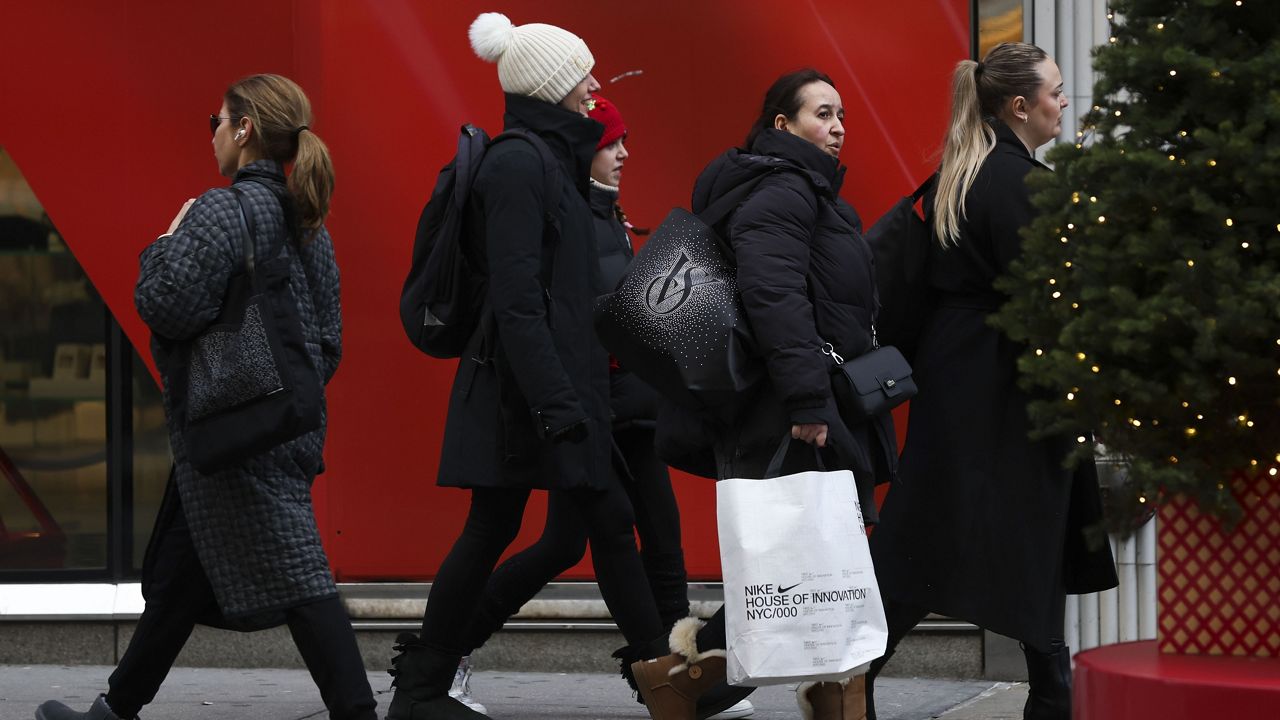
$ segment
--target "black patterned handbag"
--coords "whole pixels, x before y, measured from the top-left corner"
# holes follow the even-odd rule
[[[253,215],[241,191],[232,186],[239,204],[245,261],[244,271],[233,275],[219,315],[200,335],[179,345],[170,377],[171,407],[182,433],[189,463],[202,474],[216,473],[322,426],[323,385],[307,350],[296,305],[289,288],[290,258],[281,245],[274,245],[264,259],[255,260]]]
[[[594,324],[600,340],[622,366],[678,404],[693,410],[722,408],[753,386],[764,376],[764,367],[754,350],[755,342],[738,292],[736,263],[726,241],[717,234],[715,226],[733,212],[765,177],[764,173],[728,193],[697,215],[681,208],[674,208],[638,252],[614,291],[597,299]]]

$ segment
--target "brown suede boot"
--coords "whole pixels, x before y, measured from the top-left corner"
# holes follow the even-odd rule
[[[797,687],[797,701],[804,720],[865,720],[867,716],[865,693],[865,675],[859,675],[840,682],[802,683]]]
[[[695,618],[686,618],[677,622],[672,630],[669,643],[672,654],[654,659],[635,662],[631,668],[643,701],[653,720],[697,720],[697,699],[711,687],[724,681],[726,677],[725,651],[721,649],[698,653],[696,641],[697,630],[705,623]]]

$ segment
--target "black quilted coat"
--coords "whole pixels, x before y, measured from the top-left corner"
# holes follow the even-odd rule
[[[528,141],[512,140],[499,143],[483,157],[468,204],[468,232],[463,249],[487,277],[492,332],[477,332],[462,355],[451,392],[438,477],[439,485],[457,487],[528,487],[550,489],[605,486],[610,477],[609,379],[607,354],[595,340],[591,311],[600,283],[596,244],[588,198],[589,166],[604,126],[579,114],[540,100],[507,94],[505,126],[530,129],[546,142],[559,164],[559,185],[554,197],[544,197],[544,167],[537,151]],[[546,227],[549,215],[557,227]]]
[[[175,461],[174,482],[196,550],[225,619],[269,617],[272,612],[337,594],[315,520],[309,489],[321,462],[325,427],[210,476],[200,475],[187,462],[182,435],[169,419],[170,440]],[[175,232],[152,243],[142,254],[134,303],[153,334],[153,352],[162,375],[166,412],[171,407],[165,341],[187,340],[204,330],[218,314],[232,274],[243,267],[243,241],[238,202],[229,188],[214,188],[199,197]],[[290,285],[311,357],[325,383],[334,375],[341,355],[341,319],[338,270],[329,234],[324,229],[299,249],[285,244],[285,251],[293,256]],[[258,160],[239,171],[234,182],[250,202],[257,230],[255,252],[263,254],[286,233],[285,216],[277,196],[261,182],[245,182],[250,174],[267,183],[284,183],[280,164]],[[155,533],[161,535],[166,519],[163,512]]]

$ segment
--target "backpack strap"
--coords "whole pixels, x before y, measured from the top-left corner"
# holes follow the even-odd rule
[[[555,200],[558,195],[561,174],[560,163],[544,140],[533,131],[523,128],[511,128],[494,137],[489,143],[490,147],[497,143],[514,138],[522,139],[532,145],[542,161],[543,173],[544,200],[546,204],[544,221],[559,233],[561,214],[559,204]]]
[[[926,193],[939,181],[939,172],[935,172],[924,181],[920,185],[911,195],[913,205],[921,200]]]
[[[532,131],[524,128],[511,128],[492,138],[483,149],[484,153],[497,143],[515,138],[521,139],[533,146],[541,161],[543,169],[544,222],[542,264],[540,278],[543,287],[544,299],[550,308],[550,289],[554,276],[554,254],[547,249],[554,250],[561,231],[562,212],[558,201],[561,177],[560,163],[544,140]],[[496,342],[492,341],[496,333],[495,320],[489,310],[489,304],[486,297],[481,313],[480,329],[483,339],[479,356],[473,359],[481,363],[487,362]],[[463,128],[464,132],[469,129],[476,132],[474,127],[468,125]],[[474,172],[472,168],[479,166],[478,162],[468,169],[468,173]],[[460,140],[459,153],[460,158],[463,147]],[[548,238],[547,228],[555,237]]]
[[[470,124],[464,124],[461,128],[454,163],[455,174],[453,198],[455,209],[460,213],[464,211],[476,170],[479,166],[488,145],[488,141],[484,131]]]
[[[490,142],[490,147],[496,143],[514,138],[522,139],[532,145],[542,161],[543,173],[544,226],[552,231],[554,237],[548,238],[544,232],[543,244],[545,248],[556,245],[561,231],[562,210],[558,201],[561,177],[560,162],[553,154],[546,142],[533,131],[523,128],[512,128],[494,137]],[[549,293],[549,289],[554,278],[554,255],[544,252],[541,279],[545,292]]]

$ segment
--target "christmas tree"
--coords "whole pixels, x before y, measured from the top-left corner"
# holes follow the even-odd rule
[[[1085,114],[1078,143],[1055,146],[1047,156],[1056,173],[1034,173],[1029,179],[1039,216],[1024,232],[1025,253],[998,286],[1012,297],[993,322],[1028,347],[1018,362],[1024,386],[1036,393],[1029,410],[1038,432],[1080,434],[1075,460],[1094,450],[1081,430],[1090,430],[1128,465],[1132,498],[1151,504],[1174,493],[1189,493],[1203,506],[1230,521],[1237,508],[1231,490],[1232,478],[1262,472],[1275,475],[1280,461],[1280,10],[1274,0],[1115,0],[1110,13],[1114,38],[1095,51],[1094,107]]]

